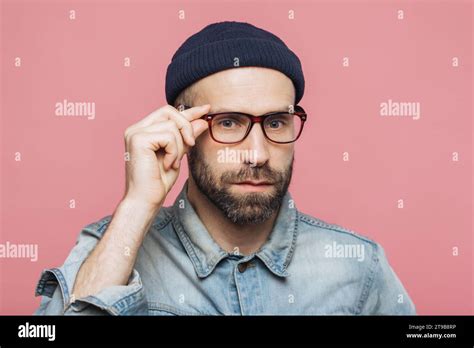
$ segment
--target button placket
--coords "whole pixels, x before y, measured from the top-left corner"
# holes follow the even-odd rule
[[[256,271],[257,264],[253,258],[252,259],[238,263],[236,266],[234,276],[242,315],[259,314],[262,310],[261,306],[259,282]]]

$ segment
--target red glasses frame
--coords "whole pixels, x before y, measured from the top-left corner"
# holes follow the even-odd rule
[[[294,107],[294,112],[290,114],[300,117],[301,122],[301,126],[299,131],[295,139],[291,141],[283,142],[276,141],[269,138],[263,126],[264,121],[268,117],[280,114],[288,114],[289,112],[278,111],[256,116],[241,112],[235,112],[227,111],[229,112],[210,113],[203,116],[199,118],[205,120],[208,122],[209,131],[212,139],[217,142],[223,144],[234,144],[239,143],[245,140],[248,135],[253,127],[254,123],[260,123],[262,131],[266,139],[270,141],[275,143],[282,144],[292,143],[296,141],[300,136],[303,130],[304,124],[307,118],[307,115],[305,111],[302,107],[298,105]],[[236,114],[248,117],[250,120],[249,126],[244,136],[241,140],[234,142],[225,142],[217,140],[214,136],[212,130],[212,122],[214,117],[225,114],[230,114],[228,113]],[[191,108],[191,106],[183,105],[184,110]]]

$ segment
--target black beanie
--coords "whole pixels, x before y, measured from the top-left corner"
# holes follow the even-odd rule
[[[165,91],[167,102],[172,105],[182,90],[199,80],[214,73],[230,68],[254,66],[274,69],[280,71],[292,80],[295,88],[295,106],[300,101],[304,93],[304,78],[300,61],[296,55],[287,47],[283,41],[273,34],[248,23],[228,21],[208,25],[200,31],[188,38],[180,47],[173,56],[167,70]],[[234,64],[238,57],[238,67]]]

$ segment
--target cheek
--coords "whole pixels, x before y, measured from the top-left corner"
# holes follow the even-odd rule
[[[212,140],[208,133],[199,138],[196,144],[206,163],[211,167],[214,174],[219,174],[228,171],[235,171],[242,168],[243,164],[235,161],[235,158],[229,155],[229,150],[226,154],[226,148],[231,151],[240,148],[219,144]],[[273,169],[281,171],[286,170],[291,163],[294,153],[294,144],[288,144],[286,145],[269,146],[268,150],[269,154],[269,166]]]
[[[290,164],[292,160],[294,153],[294,144],[282,145],[284,146],[272,147],[269,151],[270,158],[269,163],[270,167],[274,169],[281,170],[286,169]]]
[[[227,170],[231,169],[236,166],[235,164],[226,162],[224,154],[225,152],[225,147],[221,144],[217,143],[211,139],[207,133],[207,136],[200,138],[196,144],[204,160],[212,169],[212,173],[220,173]]]

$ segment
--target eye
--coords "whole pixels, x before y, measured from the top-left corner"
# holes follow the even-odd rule
[[[221,127],[226,128],[231,128],[236,126],[238,124],[234,121],[236,120],[228,119],[222,119],[224,120],[219,120],[217,124]]]
[[[284,116],[279,116],[275,117],[271,117],[267,119],[265,123],[265,127],[270,129],[271,130],[278,130],[284,128],[288,125],[288,117]]]
[[[279,120],[271,120],[269,124],[270,128],[278,128],[282,126],[282,122]]]
[[[235,130],[248,125],[248,121],[244,116],[235,114],[226,114],[224,115],[220,115],[216,117],[213,121],[213,125],[222,130]]]

